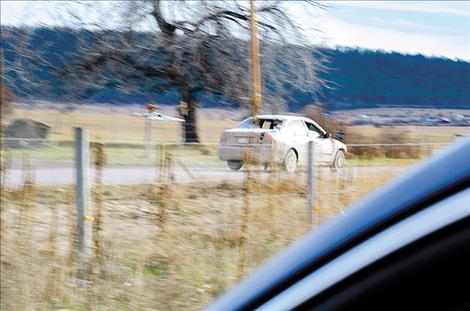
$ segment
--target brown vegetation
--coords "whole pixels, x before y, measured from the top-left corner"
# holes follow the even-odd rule
[[[269,185],[254,167],[244,184],[237,182],[178,184],[164,182],[153,185],[125,186],[96,186],[94,200],[100,207],[100,224],[95,227],[95,247],[99,248],[93,270],[98,272],[88,279],[77,279],[75,219],[71,197],[73,188],[38,187],[31,183],[29,188],[9,188],[2,192],[2,210],[1,271],[1,310],[80,308],[95,310],[142,309],[169,309],[188,310],[199,309],[234,285],[241,275],[247,274],[281,249],[304,234],[307,229],[305,210],[306,201],[305,180],[283,176],[275,169],[269,177]],[[338,214],[351,203],[397,174],[399,169],[375,170],[374,177],[355,169],[336,174],[324,169],[318,171],[314,222],[315,226]]]
[[[383,158],[404,159],[418,159],[425,155],[429,154],[430,148],[426,146],[420,145],[420,143],[426,143],[430,140],[422,140],[412,139],[411,134],[409,129],[401,127],[382,127],[373,133],[359,132],[356,127],[347,126],[345,122],[336,118],[326,116],[325,110],[323,106],[307,106],[302,112],[303,115],[314,120],[328,132],[334,136],[335,132],[339,131],[344,133],[344,137],[343,142],[348,145],[353,145],[348,147],[348,157],[357,157],[361,159]],[[375,146],[353,146],[355,145],[377,145]],[[391,146],[396,144],[400,144],[403,146]]]
[[[13,104],[14,98],[15,100],[14,94],[11,90],[4,85],[4,80],[5,78],[3,65],[4,67],[3,54],[3,50],[4,49],[0,48],[0,122],[3,123],[4,119],[9,115],[10,115],[13,109],[12,102]]]
[[[7,88],[2,86],[0,89],[0,111],[1,121],[3,122],[5,118],[9,116],[13,111],[13,106],[14,98],[15,98],[14,94],[11,90]]]

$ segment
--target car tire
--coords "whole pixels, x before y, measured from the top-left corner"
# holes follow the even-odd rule
[[[295,172],[297,166],[297,162],[298,160],[296,152],[292,149],[289,149],[285,157],[284,162],[284,166],[287,172],[291,173]]]
[[[336,153],[332,166],[333,169],[341,169],[344,167],[345,161],[345,155],[343,151],[342,150],[338,150]]]
[[[234,160],[229,160],[228,162],[227,160],[228,167],[232,170],[239,170],[243,165],[242,161]]]

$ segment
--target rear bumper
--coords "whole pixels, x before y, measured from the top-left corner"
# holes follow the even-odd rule
[[[219,159],[226,161],[230,160],[243,161],[257,162],[262,163],[268,163],[277,160],[277,154],[273,149],[272,145],[264,144],[250,144],[252,145],[244,144],[220,144],[218,150],[218,155]]]

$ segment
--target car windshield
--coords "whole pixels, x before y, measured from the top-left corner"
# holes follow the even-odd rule
[[[279,128],[282,124],[283,120],[271,118],[267,118],[259,119],[259,123],[257,125],[254,121],[252,117],[249,117],[236,126],[236,128],[250,128],[254,129],[255,128],[270,129],[274,129],[279,126]]]

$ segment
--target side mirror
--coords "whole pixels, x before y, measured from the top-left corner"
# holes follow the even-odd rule
[[[330,133],[326,133],[323,135],[323,138],[327,139],[325,138],[331,138],[331,134]]]
[[[335,131],[335,138],[341,141],[344,139],[345,133],[341,131]]]

